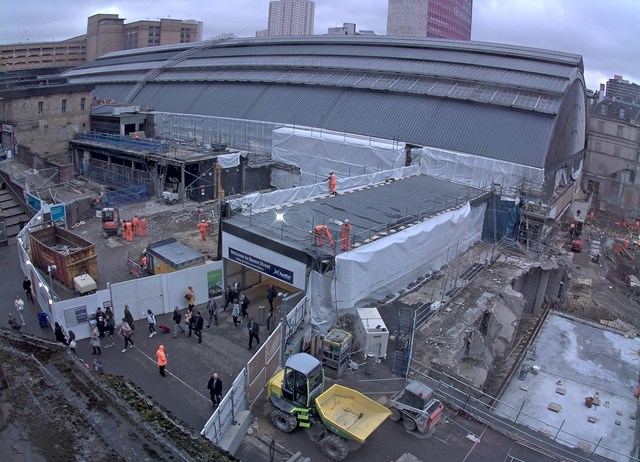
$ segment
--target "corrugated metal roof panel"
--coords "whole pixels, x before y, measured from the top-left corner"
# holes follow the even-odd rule
[[[154,110],[162,111],[268,121],[321,128],[389,139],[463,152],[536,167],[544,168],[545,157],[555,117],[481,104],[466,103],[450,99],[346,89],[339,90],[323,87],[281,85],[258,85],[249,83],[201,84],[164,84],[150,83],[143,89],[133,103],[151,106]],[[100,86],[96,87],[96,95],[126,95],[128,86],[121,85],[118,91]]]

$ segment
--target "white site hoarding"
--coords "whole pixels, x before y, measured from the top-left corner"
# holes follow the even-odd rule
[[[304,290],[306,281],[306,265],[300,262],[275,252],[251,243],[245,240],[225,232],[222,232],[222,249],[224,258],[298,288]]]

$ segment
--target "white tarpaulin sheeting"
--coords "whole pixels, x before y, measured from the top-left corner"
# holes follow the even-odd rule
[[[337,322],[337,313],[331,296],[332,278],[315,271],[310,271],[308,278],[306,293],[306,297],[311,317],[311,324],[315,326],[325,335]]]
[[[544,170],[519,164],[512,163],[484,157],[428,147],[420,149],[412,149],[413,162],[421,165],[423,173],[427,175],[461,184],[488,189],[495,183],[500,185],[504,188],[519,187],[525,180],[536,185],[542,185],[544,181]]]
[[[272,160],[295,166],[301,170],[301,185],[308,185],[321,182],[329,176],[330,172],[335,172],[338,178],[345,178],[380,171],[399,168],[405,166],[405,144],[384,140],[365,138],[333,132],[321,131],[314,131],[296,128],[281,128],[273,131]]]
[[[337,305],[338,311],[349,310],[366,305],[375,299],[381,299],[388,294],[397,292],[419,277],[440,269],[446,263],[447,249],[454,244],[457,249],[465,249],[481,239],[482,227],[486,204],[472,209],[469,203],[460,208],[431,218],[411,227],[358,248],[341,254],[336,257],[336,278],[330,294],[334,302],[333,306],[329,306],[323,313],[312,312],[312,319],[323,319],[331,315]],[[317,310],[323,308],[315,306]]]
[[[233,153],[235,154],[230,154],[218,155],[216,158],[217,162],[223,169],[235,167],[239,166],[240,162],[240,155],[246,156],[246,153]]]
[[[229,201],[233,209],[242,209],[244,213],[260,213],[279,206],[296,201],[302,201],[318,197],[327,196],[329,192],[327,184],[323,183],[310,185],[297,187],[273,191],[268,193],[254,193]],[[392,179],[399,180],[401,178],[420,174],[420,166],[411,166],[391,170],[383,171],[355,177],[341,179],[337,178],[337,191],[344,191],[383,182]]]

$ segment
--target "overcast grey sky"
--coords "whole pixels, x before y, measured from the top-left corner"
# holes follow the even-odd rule
[[[640,84],[640,0],[473,0],[473,17],[472,40],[513,44],[575,53],[584,56],[585,74],[588,88],[597,89],[600,82],[604,82],[615,74]],[[139,20],[164,18],[193,19],[204,21],[204,38],[230,31],[242,37],[255,36],[255,30],[266,29],[269,0],[216,0],[205,2],[198,0],[88,0],[81,2],[74,0],[23,0],[14,2],[0,13],[0,44],[60,40],[86,33],[87,17],[99,13],[116,13],[130,22]],[[373,30],[379,35],[386,32],[387,0],[316,0],[315,34],[326,33],[328,27],[338,26],[345,22],[356,22],[358,29]]]

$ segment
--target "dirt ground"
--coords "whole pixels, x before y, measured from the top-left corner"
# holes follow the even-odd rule
[[[224,461],[236,459],[217,448],[205,438],[191,432],[187,426],[126,379],[118,376],[102,375],[100,381],[90,366],[72,358],[67,349],[57,344],[3,329],[0,334],[0,460],[37,462],[146,460],[163,461]]]

